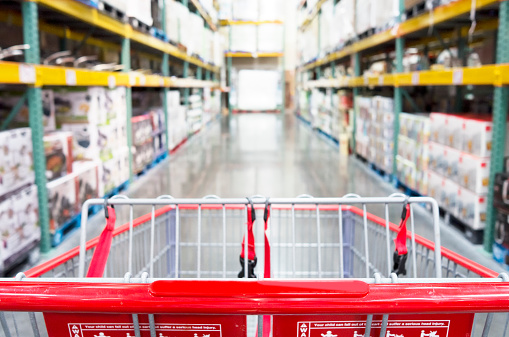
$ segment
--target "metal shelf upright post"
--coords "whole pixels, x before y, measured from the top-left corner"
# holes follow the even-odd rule
[[[31,129],[33,161],[35,176],[35,183],[38,190],[39,216],[39,220],[41,231],[41,236],[40,249],[42,253],[48,252],[51,248],[51,241],[50,237],[48,199],[46,185],[46,164],[43,140],[44,133],[43,122],[42,88],[37,84],[28,86],[27,91],[27,97],[29,112],[29,125]],[[38,7],[37,3],[25,0],[22,4],[23,28],[23,35],[24,43],[30,45],[29,49],[25,51],[25,62],[33,64],[40,64],[40,53],[38,23]]]
[[[131,122],[132,114],[132,87],[127,85],[126,90],[126,123],[127,141],[129,160],[129,181],[132,182],[133,178],[133,160],[132,147],[133,143],[132,136],[132,126]],[[128,38],[122,38],[121,57],[121,63],[123,66],[123,72],[128,72],[131,70],[130,39]]]
[[[168,94],[169,90],[166,85],[163,89],[163,109],[165,124],[164,123],[165,133],[165,142],[167,149],[169,145],[169,133],[168,122],[169,118],[168,103]],[[170,77],[169,62],[169,54],[163,52],[162,65],[162,75],[166,77]],[[162,0],[162,30],[166,33],[167,24],[166,19],[166,0]]]
[[[494,234],[496,215],[493,205],[494,199],[494,193],[495,175],[503,170],[504,164],[506,133],[509,87],[503,86],[500,73],[498,76],[500,83],[496,84],[494,89],[493,122],[493,134],[490,165],[490,173],[489,178],[487,220],[484,232],[484,249],[491,253],[494,240]],[[499,12],[499,24],[497,40],[496,63],[499,64],[509,63],[509,1],[505,0],[500,3]]]
[[[402,89],[397,82],[395,83],[394,92],[394,112],[393,145],[392,172],[392,178],[394,183],[398,182],[397,181],[397,164],[396,159],[398,152],[398,138],[399,134],[400,126],[399,116],[402,111]],[[396,73],[402,73],[403,71],[404,38],[398,36],[395,41]],[[399,0],[399,5],[398,24],[401,24],[405,7],[404,0]]]
[[[233,84],[232,77],[232,66],[233,61],[230,52],[227,57],[227,72],[229,89],[228,96],[228,116],[231,117],[232,113],[232,103],[231,105],[232,93]],[[228,35],[229,33],[228,42],[228,51],[231,51],[232,42],[231,44],[232,36],[232,25],[228,25]],[[233,12],[233,2],[232,4],[232,14]]]
[[[353,89],[354,108],[353,110],[352,133],[352,149],[353,153],[356,153],[356,128],[357,126],[356,119],[358,111],[358,106],[356,97],[359,95],[359,89],[356,85]],[[359,78],[361,70],[360,63],[361,58],[359,52],[357,52],[352,55],[353,60],[354,76]]]

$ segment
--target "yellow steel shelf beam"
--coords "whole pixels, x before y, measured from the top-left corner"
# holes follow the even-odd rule
[[[320,10],[322,6],[327,0],[319,0],[315,6],[307,16],[305,20],[302,23],[299,28],[301,30],[305,29],[311,22],[318,13]]]
[[[225,52],[225,56],[227,57],[254,58],[261,58],[278,57],[282,57],[284,54],[281,52],[254,53],[242,52]]]
[[[31,84],[37,86],[104,86],[113,87],[117,86],[136,87],[165,87],[190,88],[219,87],[219,82],[190,79],[185,79],[173,77],[165,77],[157,75],[145,75],[140,73],[132,72],[125,73],[121,72],[111,72],[95,71],[77,68],[37,65],[14,62],[0,61],[0,83],[5,84]]]
[[[181,51],[176,47],[152,36],[133,29],[129,24],[123,23],[110,17],[94,8],[85,5],[76,1],[35,0],[34,0],[44,6],[60,12],[99,28],[104,29],[113,33],[157,50],[211,71],[215,72],[219,72],[219,67],[213,66],[205,63],[196,58],[192,57]]]
[[[350,45],[337,52],[332,53],[321,59],[301,67],[301,70],[308,70],[331,62],[390,41],[431,26],[470,12],[472,4],[472,0],[459,0],[449,4],[440,6],[434,9],[431,13],[427,13],[410,19],[393,28],[380,33],[375,34]],[[474,0],[476,9],[500,2],[498,0]]]
[[[232,20],[220,20],[220,25],[223,26],[242,25],[254,25],[273,24],[283,24],[283,22],[279,20],[272,20],[256,21],[252,21]]]
[[[505,65],[487,65],[479,67],[471,68],[466,67],[441,70],[422,71],[396,74],[387,74],[379,76],[347,77],[309,81],[303,85],[307,88],[334,88],[378,86],[411,86],[476,85],[501,86],[509,85],[509,64]]]
[[[191,0],[191,2],[198,10],[203,19],[207,22],[209,26],[213,31],[217,31],[217,27],[215,23],[212,20],[212,19],[205,9],[198,0]]]

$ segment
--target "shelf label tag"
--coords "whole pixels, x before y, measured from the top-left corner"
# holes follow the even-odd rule
[[[161,87],[164,87],[165,85],[165,83],[164,78],[160,78],[159,81]]]
[[[463,83],[463,69],[454,69],[453,72],[453,84],[456,85],[462,85]]]
[[[36,79],[36,71],[34,66],[29,64],[20,64],[19,67],[19,81],[23,83],[35,83]]]
[[[412,84],[413,85],[419,85],[420,81],[420,76],[419,72],[413,72],[412,75],[412,80],[411,78]]]
[[[74,86],[77,84],[77,80],[76,71],[71,69],[66,69],[65,72],[65,77],[66,85],[70,86]]]
[[[136,85],[136,75],[134,74],[129,74],[129,82],[130,86],[132,86]]]
[[[369,79],[368,75],[364,75],[364,85],[368,85],[369,83]]]
[[[380,76],[379,76],[378,80],[378,84],[381,86],[385,85],[384,84],[384,76],[382,75]]]
[[[141,86],[145,86],[146,82],[146,80],[145,75],[144,77],[143,75],[139,77],[140,83]]]
[[[112,89],[116,87],[116,79],[114,75],[109,75],[108,78],[108,86],[111,90]]]

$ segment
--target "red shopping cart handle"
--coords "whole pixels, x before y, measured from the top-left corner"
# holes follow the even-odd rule
[[[153,296],[158,297],[238,297],[248,298],[250,297],[279,298],[289,297],[310,298],[324,297],[343,298],[354,298],[363,297],[367,295],[369,291],[369,285],[363,281],[353,280],[337,280],[314,282],[316,281],[285,281],[285,282],[270,280],[238,282],[239,281],[217,280],[209,280],[202,282],[179,280],[162,280],[153,282],[150,286],[150,291]]]

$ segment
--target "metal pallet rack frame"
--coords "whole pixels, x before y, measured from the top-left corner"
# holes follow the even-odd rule
[[[459,0],[446,5],[440,6],[427,13],[416,16],[404,21],[401,14],[397,19],[397,29],[389,29],[356,41],[319,59],[300,66],[300,81],[305,89],[316,87],[325,88],[352,88],[354,97],[358,95],[360,88],[386,86],[394,88],[394,144],[393,155],[395,159],[398,151],[399,115],[402,111],[403,91],[404,86],[450,86],[485,85],[494,87],[493,102],[493,137],[490,168],[487,219],[484,235],[484,249],[491,253],[494,240],[495,212],[493,205],[495,174],[502,171],[504,159],[509,88],[509,0]],[[497,30],[496,60],[495,64],[472,68],[466,67],[432,71],[403,72],[403,57],[406,37],[435,25],[450,22],[459,17],[481,9],[498,7],[499,19],[477,23],[476,30]],[[395,50],[396,73],[379,76],[361,76],[361,53],[377,47],[387,47]],[[315,71],[319,76],[322,66],[329,65],[351,56],[354,73],[354,77],[319,79],[302,83],[304,72]],[[308,13],[300,28],[304,29],[317,15],[320,20],[320,8],[325,1],[320,0]],[[418,43],[424,44],[436,38],[423,37]],[[404,12],[404,0],[399,0],[400,13]],[[463,38],[467,35],[468,29],[462,29],[460,34]],[[393,160],[393,176],[396,171],[396,160]],[[299,10],[304,5],[305,0],[299,4]],[[354,117],[353,122],[353,133],[356,127]],[[353,137],[353,147],[355,150],[355,137]]]
[[[219,87],[218,80],[219,67],[204,62],[198,58],[188,55],[170,43],[135,29],[128,24],[115,19],[97,9],[76,1],[33,0],[21,2],[21,15],[10,11],[0,11],[0,21],[7,21],[22,26],[24,42],[31,47],[25,52],[25,63],[0,61],[0,84],[13,84],[26,85],[26,94],[29,111],[29,125],[32,131],[33,155],[35,178],[35,183],[38,187],[39,215],[41,234],[40,251],[46,254],[51,248],[51,238],[49,228],[49,218],[45,171],[46,166],[43,143],[42,102],[41,91],[43,86],[104,86],[108,87],[123,86],[127,88],[126,100],[127,108],[127,130],[128,146],[131,150],[132,87],[148,87],[161,88],[166,92],[171,88],[183,88],[187,95],[190,88]],[[119,49],[121,63],[124,67],[123,72],[105,72],[63,67],[46,66],[40,64],[39,30],[48,32],[60,37],[81,41],[100,47]],[[141,75],[131,71],[131,41],[143,51],[145,56],[161,58],[162,75]],[[102,38],[92,37],[72,30],[72,22],[81,24],[85,23],[92,29],[101,29],[116,40],[120,39],[120,45]],[[62,15],[71,28],[62,29],[39,20],[39,12],[40,8]],[[170,77],[169,65],[170,57],[183,64],[184,70],[183,78]],[[194,7],[213,31],[218,29],[198,0],[190,0]],[[202,69],[206,70],[205,80],[187,78],[190,64],[197,66],[197,73],[201,73]],[[166,95],[163,95],[163,110],[167,121],[168,105]],[[130,180],[134,179],[132,164],[132,154],[129,150],[130,168]],[[8,119],[14,116],[17,109],[13,109]],[[165,15],[163,15],[162,25],[165,32]],[[168,145],[168,131],[166,127],[165,136]],[[165,0],[163,0],[163,10],[165,7]],[[183,0],[185,6],[188,0]]]

